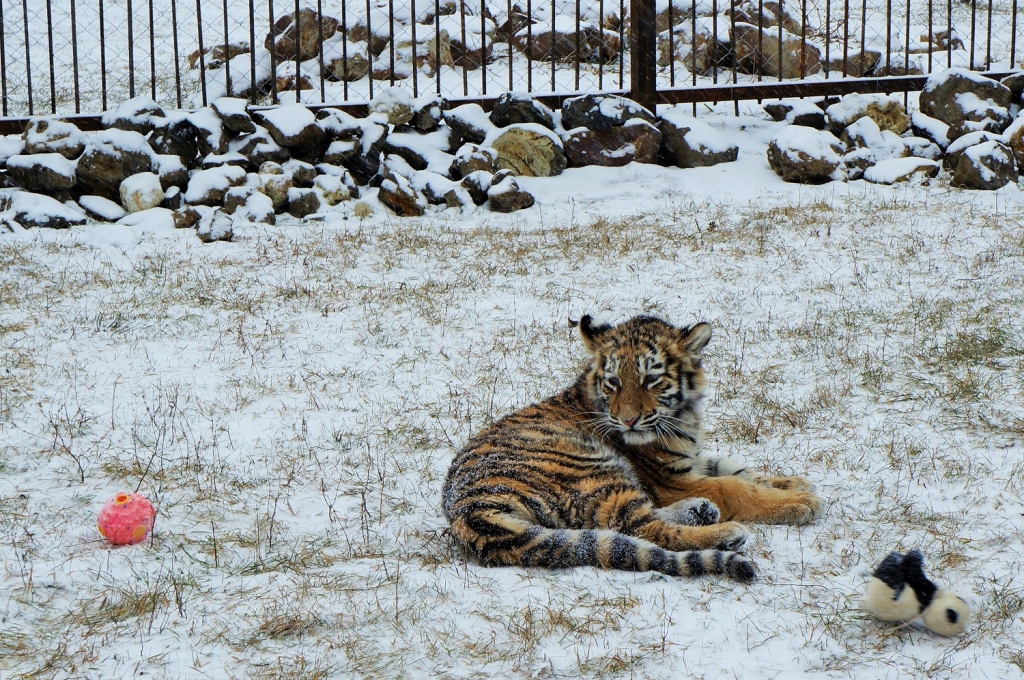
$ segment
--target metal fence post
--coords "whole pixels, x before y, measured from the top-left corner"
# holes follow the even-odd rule
[[[654,113],[657,100],[657,90],[656,86],[657,64],[656,8],[654,0],[630,0],[631,23],[630,28],[630,98]]]

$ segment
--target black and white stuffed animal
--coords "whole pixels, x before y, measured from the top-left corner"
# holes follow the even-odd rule
[[[861,604],[862,609],[883,621],[896,622],[910,621],[920,616],[925,626],[935,633],[946,636],[958,635],[964,631],[970,622],[972,615],[970,605],[960,596],[940,589],[925,575],[923,554],[915,548],[905,555],[894,551],[883,560],[874,571]]]

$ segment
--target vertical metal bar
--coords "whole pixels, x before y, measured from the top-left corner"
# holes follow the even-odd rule
[[[971,48],[969,58],[969,68],[973,70],[975,67],[975,61],[974,57],[975,53],[976,31],[977,0],[971,0],[971,23],[970,34]]]
[[[1016,68],[1016,43],[1017,27],[1018,5],[1018,0],[1012,0],[1011,17],[1011,33],[1010,56],[1010,69]]]
[[[532,48],[533,44],[532,37],[532,0],[526,0],[527,4],[526,15],[527,13],[527,39],[526,43],[527,49],[526,53],[527,59],[527,92],[533,92],[532,79]]]
[[[2,101],[2,114],[5,118],[9,115],[8,108],[8,101],[6,49],[6,35],[4,21],[4,11],[3,0],[0,0],[0,101]]]
[[[986,58],[984,67],[985,71],[991,68],[992,27],[993,0],[989,0],[987,10],[987,27]]]
[[[413,68],[412,72],[413,90],[413,96],[418,98],[418,76],[419,68],[417,62],[416,47],[417,43],[416,36],[417,17],[416,10],[416,0],[409,0],[411,17],[410,23],[412,52],[412,58]],[[323,84],[320,89],[323,90]],[[322,1],[318,0],[318,4]]]
[[[390,67],[390,75],[389,84],[394,87],[395,81],[395,54],[396,56],[394,40],[395,35],[394,30],[394,0],[388,0],[389,45]]]
[[[730,36],[735,35],[736,21],[736,6],[731,4],[730,11]],[[732,70],[732,79],[733,85],[737,83],[737,69],[734,63]],[[717,62],[718,50],[717,35],[714,42],[713,56]],[[734,106],[734,115],[739,116],[739,108],[738,99],[734,98],[733,102]],[[693,7],[694,14],[696,14],[696,6]],[[693,39],[695,43],[695,35]]]
[[[933,66],[933,49],[935,38],[934,21],[933,0],[928,0],[928,39],[929,45],[927,61],[927,65],[928,73],[931,73]]]
[[[625,53],[626,42],[625,31],[625,0],[619,0],[619,84],[618,82],[619,89],[624,89],[624,75]]]
[[[508,90],[512,91],[514,88],[513,63],[514,47],[514,36],[517,31],[513,30],[516,25],[512,0],[507,0],[507,14],[510,31],[508,38]],[[516,9],[519,9],[517,4]]]
[[[319,86],[321,104],[325,104],[325,79],[323,65],[324,50],[323,45],[324,41],[322,0],[317,0],[317,5],[319,48],[318,62]],[[414,44],[413,60],[414,66],[414,75],[415,73],[415,42]]]
[[[70,9],[71,33],[74,87],[75,113],[81,113],[80,80],[80,69],[78,51],[78,38],[77,25],[76,6],[77,0],[70,0]],[[0,13],[2,13],[2,6],[0,6]],[[0,41],[2,41],[2,35],[0,35]]]
[[[778,81],[783,81],[783,61],[782,57],[783,51],[783,29],[782,24],[783,0],[778,0],[777,10],[778,12],[778,46],[777,61]]]
[[[150,61],[151,89],[151,97],[155,102],[157,97],[156,76],[155,42],[154,27],[154,4],[153,0],[148,0],[148,5]]]
[[[844,0],[843,40],[843,50],[842,77],[846,78],[848,74],[849,46],[850,12],[850,0]]]
[[[105,52],[105,35],[104,4],[105,0],[97,0],[98,4],[99,31],[100,49],[100,67],[101,89],[102,106],[103,110],[107,110],[107,90],[106,73],[107,75]]]
[[[757,20],[758,38],[758,46],[756,68],[757,81],[760,82],[763,80],[764,68],[764,52],[763,48],[764,40],[764,13],[763,0],[758,0],[758,16]]]
[[[831,0],[826,0],[825,15],[825,58],[823,68],[826,81],[830,76],[831,39]]]
[[[300,9],[300,0],[295,0],[294,5],[294,23],[296,34],[296,49],[294,58],[295,72],[295,81],[293,85],[295,94],[295,102],[300,104],[301,96],[301,49],[302,41]]]
[[[806,29],[807,17],[807,0],[802,0],[801,5],[801,44],[800,77],[803,80],[806,76],[806,72],[804,56],[807,49]],[[828,43],[827,28],[825,38],[826,46]],[[781,15],[780,17],[780,25],[781,23]],[[827,74],[827,65],[826,72]]]
[[[31,74],[31,69],[30,46],[28,24],[28,15],[27,0],[22,0],[23,18],[25,49],[26,77],[28,104],[28,110],[30,116],[34,114],[34,107]]]
[[[342,16],[342,65],[344,77],[342,80],[343,86],[343,100],[348,101],[348,61],[347,57],[348,33],[347,17],[346,2],[341,2]]]
[[[436,94],[441,95],[441,49],[440,26],[440,0],[435,0],[434,16],[435,18],[435,53],[438,63],[437,69],[435,74],[436,84]]]
[[[275,105],[279,103],[279,98],[277,84],[277,80],[276,37],[275,35],[271,44],[270,55],[270,63],[271,103]],[[272,34],[276,26],[273,0],[268,0],[268,12],[271,30]],[[342,5],[344,8],[345,4],[343,1]],[[256,46],[252,46],[254,50]]]
[[[487,46],[486,42],[487,38],[486,26],[487,14],[484,0],[481,0],[480,13],[480,25],[481,45],[480,49],[481,59],[481,95],[487,95]]]
[[[132,0],[127,0],[126,6],[127,8],[127,24],[126,28],[128,43],[127,47],[128,51],[129,91],[129,97],[134,99],[135,95],[134,49],[133,10]]]
[[[201,13],[201,0],[196,0],[196,11],[197,33],[200,71],[199,71],[202,101],[202,106],[207,106],[208,102],[206,82],[204,45],[203,36],[203,27]]]
[[[657,94],[656,77],[657,73],[656,50],[656,8],[653,0],[631,0],[630,56],[631,64],[631,88],[630,97],[639,104],[652,112],[656,112]]]
[[[718,21],[717,0],[712,0],[712,39],[717,45],[718,25]],[[718,76],[717,59],[712,59],[712,73],[713,83],[718,84]],[[696,2],[694,4],[694,12],[696,12]],[[696,39],[696,35],[694,35],[694,42]]]
[[[861,20],[860,43],[860,52],[862,56],[866,48],[866,18],[867,0],[862,0],[861,7]]]
[[[461,38],[463,46],[462,80],[463,84],[463,96],[468,96],[468,70],[467,66],[469,46],[467,40],[466,33],[465,4],[464,0],[460,0],[460,24]]]
[[[254,98],[256,94],[256,47],[257,49],[255,34],[255,0],[248,0],[248,5],[250,56],[250,82],[249,95],[250,99]]]
[[[580,42],[581,18],[581,9],[580,0],[576,0],[575,5],[575,52],[574,65],[575,73],[574,88],[577,93],[580,89],[580,63],[581,59]]]
[[[181,66],[179,50],[178,33],[178,26],[176,6],[177,0],[170,0],[171,6],[172,32],[172,37],[174,60],[175,90],[176,92],[176,108],[182,108],[181,77],[180,70]]]
[[[369,66],[369,81],[368,85],[369,91],[369,98],[373,99],[373,61],[374,57],[372,47],[372,41],[371,4],[370,0],[366,0],[366,10],[367,44],[367,54]]]
[[[905,66],[903,75],[909,75],[910,47],[911,36],[910,33],[911,28],[910,23],[911,6],[910,5],[911,0],[907,0],[906,17],[905,29],[906,33],[905,44],[905,52],[904,56],[905,60]]]
[[[603,54],[606,46],[605,37],[605,27],[604,0],[599,0],[599,29],[600,50],[598,64],[598,90],[603,89],[603,73],[604,65]]]
[[[952,0],[947,0],[947,29],[950,35],[947,41],[947,68],[951,68],[952,54],[952,32],[953,28],[952,21]]]
[[[225,92],[228,97],[233,96],[232,79],[230,65],[230,51],[228,47],[230,43],[229,38],[228,13],[228,0],[222,0],[223,18],[224,61],[225,79]]]
[[[48,51],[49,73],[50,99],[50,105],[51,113],[56,113],[55,71],[52,14],[52,0],[46,0],[46,13],[47,29]]]
[[[552,47],[551,58],[551,76],[550,80],[551,84],[551,91],[554,92],[555,90],[556,64],[554,52],[555,42],[554,38],[555,36],[555,27],[556,7],[555,0],[551,0],[551,19],[552,23],[551,27],[552,33],[552,39],[551,43]]]
[[[886,0],[886,39],[885,43],[886,47],[886,65],[889,70],[891,70],[892,60],[891,43],[892,23],[892,0]]]
[[[697,22],[696,1],[694,4],[691,13],[691,55],[694,55],[696,51]],[[697,71],[694,57],[694,67],[691,71],[691,83],[692,87],[696,87],[697,83]],[[695,101],[692,105],[692,114],[696,117],[697,109],[697,105]]]

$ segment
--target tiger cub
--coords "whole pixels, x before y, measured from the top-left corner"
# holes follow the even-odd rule
[[[823,504],[805,478],[761,476],[727,459],[700,454],[703,425],[702,401],[708,388],[701,364],[702,352],[712,336],[708,323],[679,329],[656,317],[638,316],[617,326],[594,324],[590,316],[583,316],[577,326],[591,361],[573,385],[561,393],[502,418],[470,440],[450,466],[443,489],[443,509],[459,542],[482,564],[558,567],[589,566],[680,575],[724,574],[744,582],[756,577],[756,565],[740,553],[749,535],[742,522],[804,524],[819,518]]]

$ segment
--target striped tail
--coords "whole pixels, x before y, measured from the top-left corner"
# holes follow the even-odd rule
[[[673,576],[700,576],[710,574],[723,574],[742,582],[751,582],[757,575],[757,566],[750,559],[736,552],[712,549],[673,552],[647,541],[610,530],[583,530],[551,529],[532,524],[522,518],[502,513],[487,513],[488,517],[472,516],[455,519],[452,524],[456,536],[482,563],[487,565],[557,567],[591,566],[630,571],[654,571]]]

